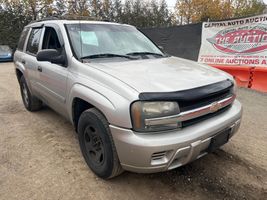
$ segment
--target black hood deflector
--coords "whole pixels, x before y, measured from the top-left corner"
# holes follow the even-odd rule
[[[199,100],[208,98],[217,94],[229,91],[234,86],[233,82],[229,80],[224,80],[226,81],[223,81],[208,85],[191,89],[173,92],[150,92],[140,93],[139,95],[139,99],[143,101],[179,101],[184,101],[182,102],[189,101],[197,101]]]

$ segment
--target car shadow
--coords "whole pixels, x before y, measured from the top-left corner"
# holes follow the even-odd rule
[[[197,199],[263,199],[267,193],[267,191],[261,188],[255,186],[264,184],[264,178],[261,174],[266,174],[266,170],[258,167],[241,158],[226,151],[222,148],[188,164],[170,171],[151,174],[140,174],[128,172],[125,172],[119,176],[109,180],[103,180],[98,178],[94,175],[97,181],[102,183],[104,186],[126,191],[131,192],[132,190],[137,191],[139,197],[147,196],[151,199],[181,199],[179,198],[185,199],[193,197]],[[80,158],[75,158],[80,162],[76,165],[91,177],[92,173],[83,160],[78,146],[77,135],[74,129],[69,122],[45,105],[42,110],[36,113],[44,119],[51,118],[49,122],[54,122],[55,118],[61,123],[68,125],[64,129],[68,139],[70,143],[77,142],[71,151],[75,151],[74,155]],[[65,154],[67,152],[62,150],[61,154]],[[56,135],[57,133],[53,131],[52,135]],[[58,143],[62,140],[56,139]]]
[[[176,195],[181,194],[199,194],[208,199],[245,199],[264,199],[264,197],[267,193],[262,192],[261,188],[254,187],[246,182],[235,181],[231,180],[240,176],[245,176],[241,179],[248,179],[247,182],[250,182],[251,176],[255,177],[259,177],[267,171],[247,162],[232,154],[221,149],[216,150],[216,151],[186,165],[170,171],[152,174],[137,174],[126,172],[122,175],[109,181],[122,184],[127,180],[138,180],[138,184],[144,186],[148,183],[154,187],[161,186],[159,190],[169,190]],[[260,183],[264,183],[263,178],[260,180],[255,180]],[[165,198],[163,194],[162,199],[171,197],[166,194]],[[233,173],[228,173],[227,170],[233,170]],[[250,175],[246,177],[247,174],[251,174]],[[174,195],[173,198],[178,197]],[[235,169],[238,169],[237,173]]]

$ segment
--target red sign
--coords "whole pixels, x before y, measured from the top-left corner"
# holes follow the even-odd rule
[[[264,51],[267,49],[267,25],[265,24],[257,24],[254,26],[246,26],[226,29],[219,32],[213,37],[207,39],[213,46],[216,49],[224,53],[231,54],[240,54],[238,55],[257,53]]]

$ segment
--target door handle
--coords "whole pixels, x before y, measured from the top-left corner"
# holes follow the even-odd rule
[[[26,61],[24,60],[22,60],[22,64],[26,64]]]
[[[38,66],[37,69],[39,72],[42,72],[42,67]]]

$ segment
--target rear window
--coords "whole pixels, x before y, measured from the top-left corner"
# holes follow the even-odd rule
[[[29,28],[24,28],[24,30],[22,32],[19,40],[17,49],[21,51],[23,51],[24,46],[26,38],[28,34],[29,30]]]
[[[41,32],[42,32],[42,28],[33,28],[31,32],[29,37],[27,46],[26,50],[27,52],[35,55],[37,54],[40,40]]]

